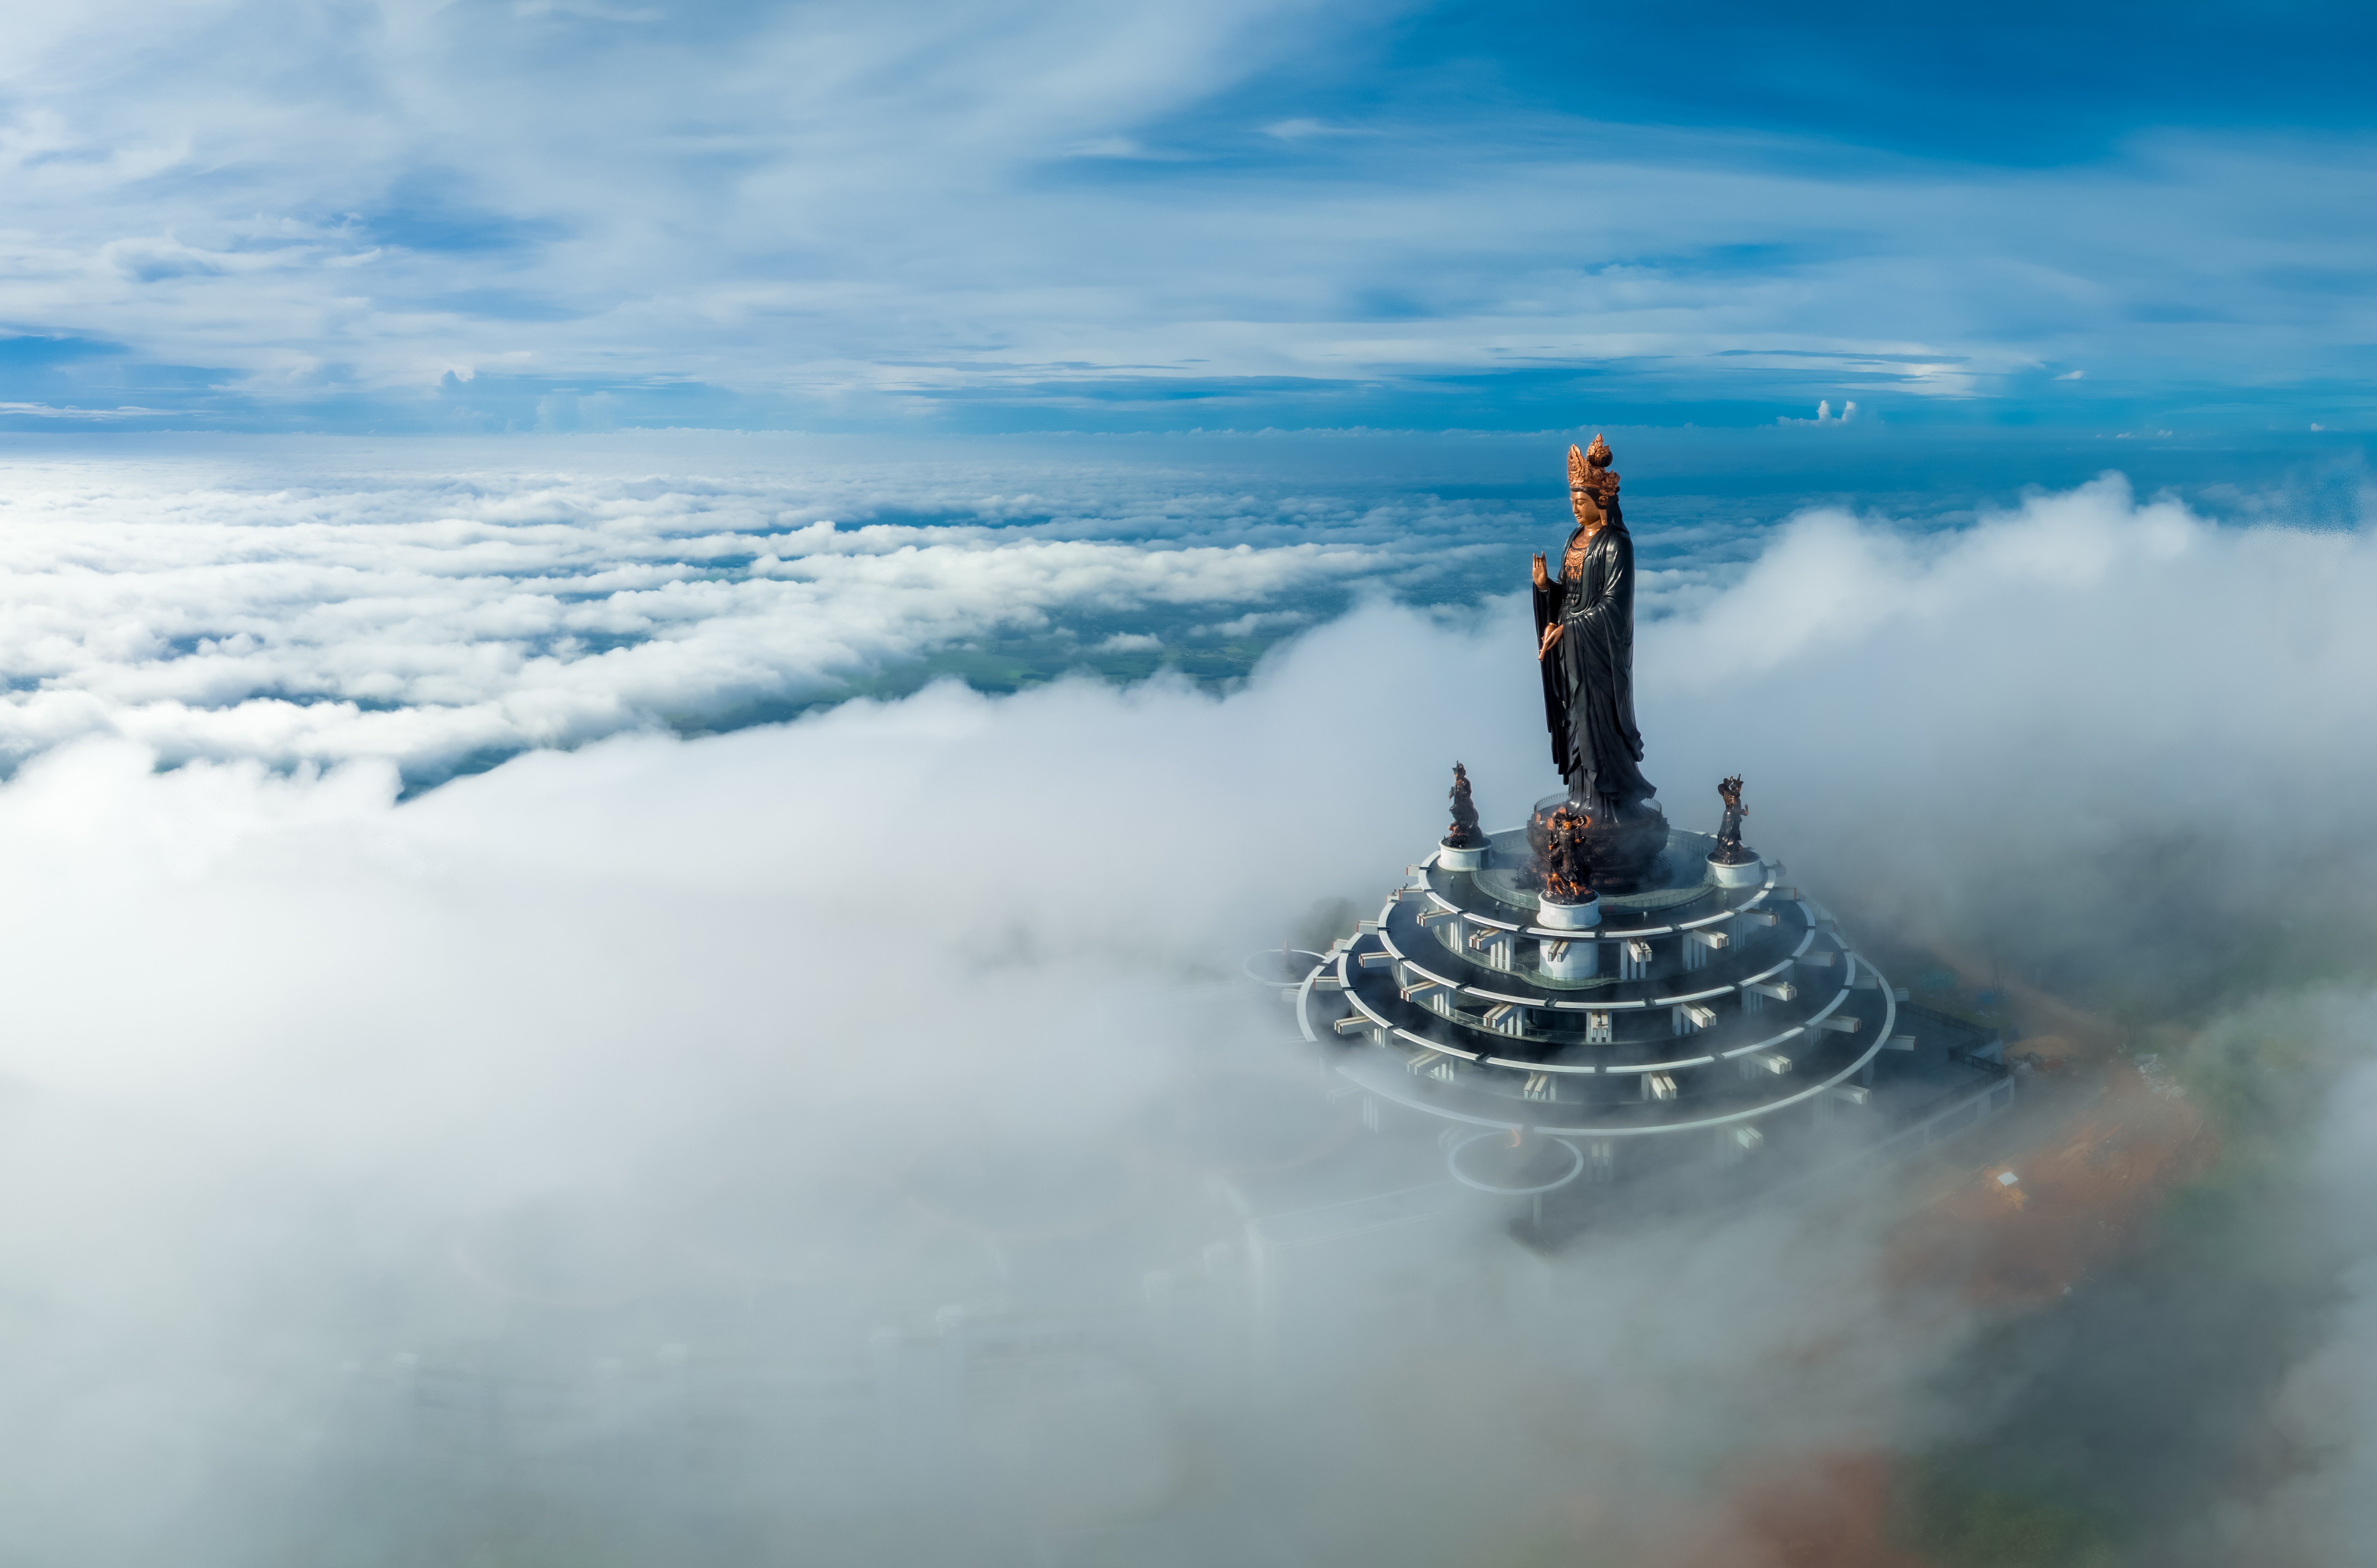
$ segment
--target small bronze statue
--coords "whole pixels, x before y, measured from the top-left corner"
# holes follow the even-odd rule
[[[1555,903],[1578,904],[1588,902],[1596,897],[1591,885],[1586,837],[1591,819],[1571,806],[1561,805],[1543,819],[1544,841],[1540,853],[1542,895]]]
[[[1740,801],[1742,780],[1739,776],[1730,776],[1721,781],[1716,788],[1726,809],[1717,837],[1716,847],[1708,857],[1711,861],[1721,864],[1738,865],[1757,860],[1757,855],[1743,845],[1741,837],[1741,823],[1747,813]]]
[[[1441,841],[1445,846],[1455,849],[1483,848],[1489,843],[1488,837],[1481,829],[1478,814],[1473,800],[1471,782],[1462,763],[1453,764],[1453,779],[1450,793],[1452,823]]]

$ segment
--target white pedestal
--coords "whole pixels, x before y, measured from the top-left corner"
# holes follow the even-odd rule
[[[1599,900],[1596,897],[1582,903],[1571,904],[1556,902],[1549,899],[1539,899],[1537,923],[1540,928],[1568,931],[1587,931],[1600,924]]]
[[[1599,943],[1591,932],[1600,922],[1600,907],[1597,897],[1580,904],[1567,904],[1539,899],[1537,921],[1538,928],[1579,932],[1575,938],[1564,941],[1539,937],[1539,968],[1548,979],[1577,980],[1594,978],[1598,972]]]
[[[1438,866],[1446,871],[1475,871],[1485,868],[1488,846],[1481,845],[1471,848],[1457,848],[1441,842],[1435,861]]]
[[[1735,864],[1723,863],[1712,859],[1707,862],[1711,879],[1714,885],[1722,887],[1740,887],[1756,885],[1763,882],[1766,875],[1762,860],[1755,859]]]

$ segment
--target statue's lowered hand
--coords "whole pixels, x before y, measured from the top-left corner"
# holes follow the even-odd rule
[[[1538,652],[1539,660],[1547,655],[1559,639],[1564,628],[1563,623],[1555,622],[1545,628]]]

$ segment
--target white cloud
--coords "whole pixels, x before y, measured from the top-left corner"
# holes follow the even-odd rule
[[[2188,354],[2206,374],[2353,374],[2350,294],[2323,295],[2269,279],[2354,266],[2371,239],[2349,220],[2368,162],[2347,145],[2159,137],[2088,166],[2012,172],[1785,158],[1771,139],[1621,127],[1484,108],[1454,127],[1380,120],[1355,135],[1313,114],[1270,122],[1272,139],[1332,142],[1344,162],[1327,177],[1253,167],[1189,181],[1052,175],[1069,159],[1221,158],[1175,124],[1265,71],[1380,21],[1378,7],[1275,4],[872,7],[848,4],[716,11],[662,32],[617,7],[365,5],[336,27],[305,4],[214,0],[175,6],[77,6],[13,38],[0,150],[13,196],[0,250],[11,326],[120,341],[149,361],[221,368],[239,391],[303,399],[327,387],[427,388],[456,366],[565,378],[697,380],[849,418],[928,410],[950,390],[1006,391],[1103,378],[1331,375],[1726,353],[1731,370],[1817,354],[1913,396],[1969,396],[1994,375],[2078,358],[2132,374]],[[2229,322],[2217,338],[2131,318],[2111,301],[2217,299]],[[1382,284],[1422,307],[1385,335],[1346,302]],[[1725,261],[1749,246],[1789,250],[1787,273]]]
[[[1103,640],[1098,646],[1101,650],[1111,652],[1142,652],[1160,651],[1164,646],[1162,638],[1147,634],[1117,633]]]
[[[39,1443],[0,1443],[14,1538],[86,1562],[134,1561],[161,1539],[236,1557],[303,1534],[321,1489],[399,1489],[423,1506],[340,1518],[344,1540],[470,1538],[473,1512],[436,1472],[442,1415],[387,1401],[392,1375],[529,1380],[548,1403],[509,1409],[478,1474],[507,1498],[546,1442],[571,1455],[559,1496],[596,1484],[634,1507],[655,1506],[639,1459],[665,1431],[631,1402],[573,1427],[585,1391],[639,1386],[680,1338],[704,1364],[743,1344],[793,1382],[757,1396],[766,1431],[693,1480],[681,1503],[700,1517],[735,1516],[745,1482],[798,1453],[805,1410],[883,1351],[871,1332],[914,1330],[950,1305],[997,1310],[1003,1265],[898,1196],[920,1161],[985,1148],[1101,1149],[1213,1073],[1277,1074],[1276,1003],[1241,995],[1231,964],[1312,895],[1372,885],[1436,815],[1436,766],[1364,746],[1316,756],[1309,716],[1389,643],[1427,681],[1430,658],[1475,659],[1465,629],[1372,611],[1222,702],[1173,683],[1124,692],[1083,683],[998,703],[950,689],[695,743],[639,736],[526,758],[398,807],[382,766],[282,779],[244,763],[154,773],[138,747],[90,741],[43,757],[0,790],[0,841],[20,889],[0,921],[27,969],[0,1063],[21,1083],[0,1158],[0,1280],[11,1289],[0,1381]],[[887,1519],[976,1495],[972,1443],[994,1442],[1029,1495],[1057,1483],[1094,1517],[1141,1492],[1132,1452],[1168,1470],[1191,1431],[1174,1371],[1103,1371],[1086,1411],[1055,1385],[989,1402],[1027,1420],[1022,1433],[973,1434],[924,1412],[894,1448],[831,1442],[750,1498],[758,1506]],[[1738,1358],[1793,1354],[1836,1333],[1837,1315],[1776,1311],[1663,1373],[1720,1390]],[[568,1307],[543,1331],[532,1290],[638,1288],[657,1266],[679,1305],[763,1296],[755,1334],[659,1301],[624,1319]],[[1812,1435],[1869,1427],[1854,1398],[1895,1364],[1881,1332],[1852,1364],[1813,1362],[1798,1419]],[[1196,1215],[1133,1213],[1131,1289],[1147,1266],[1202,1267],[1214,1220],[1191,1182]],[[1649,1265],[1576,1281],[1572,1313],[1630,1333],[1666,1310],[1634,1286]],[[1752,1229],[1738,1249],[1791,1275],[1857,1266],[1860,1250]],[[1659,1395],[1624,1366],[1578,1369],[1657,1448]],[[1344,1321],[1298,1381],[1324,1385],[1366,1362]],[[1334,1503],[1290,1528],[1319,1544],[1376,1530]],[[1347,714],[1391,719],[1407,693],[1361,680]],[[121,1506],[102,1503],[136,1459],[144,1482]],[[966,1503],[954,1518],[995,1537],[1012,1527]],[[1225,1408],[1226,1443],[1266,1442]]]
[[[0,1149],[0,1383],[17,1417],[0,1486],[18,1542],[83,1564],[182,1555],[259,1562],[315,1530],[426,1549],[485,1538],[487,1493],[570,1518],[791,1518],[806,1538],[901,1500],[986,1499],[966,1530],[1032,1533],[999,1499],[1058,1497],[1078,1519],[1156,1508],[1200,1453],[1271,1479],[1200,1503],[1315,1558],[1445,1561],[1444,1534],[1499,1545],[1573,1529],[1584,1496],[1604,1542],[1704,1513],[1706,1477],[1766,1453],[1919,1442],[1952,1417],[1922,1392],[1969,1328],[1961,1314],[1885,1293],[1876,1230],[1839,1213],[1607,1241],[1574,1267],[1451,1250],[1441,1301],[1403,1273],[1347,1276],[1340,1312],[1242,1404],[1237,1354],[1189,1342],[1128,1366],[1074,1356],[1065,1378],[970,1391],[973,1428],[915,1408],[890,1444],[806,1438],[807,1415],[947,1307],[1025,1313],[1039,1277],[1201,1279],[1237,1223],[1192,1179],[1147,1179],[1151,1207],[1048,1260],[928,1219],[901,1195],[922,1162],[991,1146],[979,1180],[1057,1150],[1089,1160],[1116,1140],[1148,1160],[1148,1116],[1204,1074],[1286,1072],[1274,1003],[1238,996],[1228,969],[1318,897],[1379,893],[1437,829],[1445,762],[1464,757],[1496,821],[1548,784],[1520,604],[1469,614],[1367,607],[1292,644],[1236,695],[1073,683],[997,701],[950,688],[695,742],[639,735],[524,757],[401,804],[385,762],[279,777],[250,762],[155,771],[143,745],[99,738],[54,748],[0,789],[12,988],[0,1069],[15,1080]],[[2219,531],[2106,481],[1935,540],[1813,515],[1702,608],[1645,627],[1639,653],[1650,767],[1678,823],[1710,819],[1717,772],[1748,772],[1754,837],[1817,887],[1878,877],[1914,895],[2025,869],[2025,917],[2087,895],[2087,854],[2178,828],[2242,837],[2203,898],[2251,901],[2249,864],[2292,899],[2369,765],[2371,552],[2358,536]],[[391,599],[427,595],[454,551],[551,571],[590,527],[651,540],[642,517],[676,501],[558,477],[544,491],[487,486],[468,519],[383,524]],[[279,566],[296,602],[357,522],[308,520],[294,491],[269,517],[281,548],[223,549],[143,512],[158,552],[215,576]],[[738,1444],[677,1474],[680,1362],[684,1384],[733,1393]],[[808,560],[954,591],[927,551],[849,539]],[[1407,1376],[1428,1299],[1456,1322],[1446,1378]],[[508,628],[550,612],[486,596],[440,613]],[[1411,1494],[1409,1443],[1425,1437],[1461,1485]],[[123,623],[113,667],[137,687],[160,628]],[[615,549],[589,568],[644,592],[640,549]],[[120,542],[93,529],[80,558],[98,566]]]
[[[699,742],[639,734],[524,757],[402,803],[383,762],[280,777],[249,761],[152,771],[152,751],[103,735],[52,749],[0,788],[11,984],[0,1159],[0,1389],[14,1414],[0,1489],[19,1547],[76,1562],[285,1558],[322,1533],[448,1558],[522,1509],[550,1529],[785,1518],[805,1542],[921,1513],[997,1543],[1153,1509],[1229,1520],[1307,1560],[1434,1561],[1591,1527],[1604,1545],[1705,1510],[1707,1478],[1774,1450],[1916,1443],[1951,1420],[1924,1392],[1970,1326],[1956,1311],[1886,1292],[1875,1230],[1850,1211],[1612,1241],[1572,1266],[1448,1246],[1441,1273],[1352,1275],[1323,1334],[1254,1379],[1240,1350],[1188,1337],[1126,1365],[1075,1353],[1064,1379],[980,1386],[951,1407],[832,1403],[950,1307],[1035,1316],[1034,1281],[1122,1278],[1120,1314],[1144,1313],[1151,1270],[1224,1291],[1235,1217],[1154,1153],[1150,1117],[1210,1074],[1302,1075],[1270,999],[1242,999],[1228,971],[1317,897],[1379,893],[1439,829],[1444,766],[1463,756],[1497,821],[1548,783],[1521,603],[1469,612],[1366,607],[1291,644],[1239,692],[1069,683],[997,701],[948,687]],[[2013,867],[2029,921],[2088,906],[2094,856],[2146,843],[2205,845],[2196,895],[2214,910],[2317,895],[2316,857],[2358,890],[2367,851],[2335,826],[2369,770],[2377,556],[2359,536],[2221,531],[2107,481],[1931,540],[1831,515],[1802,518],[1734,585],[1642,634],[1645,763],[1679,823],[1708,822],[1720,773],[1748,773],[1753,838],[1816,888],[1875,879],[1905,892],[1923,918]],[[445,585],[585,568],[601,607],[680,583],[650,559],[721,535],[682,492],[559,475],[542,487],[458,482],[441,518],[407,520],[404,501],[291,492],[237,528],[208,493],[106,527],[99,499],[52,543],[58,585],[132,547],[211,578],[231,602],[331,603],[406,683],[480,680],[469,650],[442,665],[379,628],[411,597],[496,639],[556,612]],[[914,1173],[955,1151],[979,1181],[1057,1155],[1109,1171],[1123,1223],[1031,1255],[920,1211]],[[986,569],[1005,594],[1068,571],[1122,597],[1212,591],[1026,538],[1009,567],[960,540],[944,561],[895,528],[778,558],[863,599],[886,573],[930,598]],[[158,615],[90,618],[87,685],[140,691],[173,627]],[[693,1387],[733,1394],[732,1443],[683,1466]],[[370,600],[323,601],[323,569],[363,573]],[[2161,906],[2141,921],[2165,956],[2192,955]],[[1412,1443],[1460,1485],[1412,1488]],[[1415,1374],[1415,1335],[1442,1341]]]
[[[1152,620],[1190,617],[1211,633],[1239,638],[1297,624],[1301,611],[1260,608],[1381,581],[1425,585],[1469,557],[1502,550],[1497,511],[1415,502],[1215,492],[1213,476],[1131,466],[1063,472],[1020,452],[992,462],[852,463],[815,443],[645,441],[608,447],[609,470],[560,475],[472,445],[361,448],[362,473],[316,469],[305,445],[255,447],[257,467],[179,458],[18,464],[0,484],[12,526],[0,545],[0,656],[17,683],[0,701],[0,754],[21,759],[81,733],[123,734],[171,758],[253,756],[280,764],[380,756],[431,775],[472,755],[578,742],[624,729],[717,723],[760,702],[820,696],[839,683],[985,637],[1088,631],[1135,639]],[[886,511],[930,521],[872,522]]]
[[[1784,425],[1822,425],[1847,423],[1857,417],[1857,404],[1853,400],[1845,401],[1837,417],[1834,412],[1829,399],[1821,399],[1818,404],[1814,417],[1807,420],[1794,419],[1787,416],[1778,417],[1777,423]]]
[[[1264,134],[1282,140],[1293,141],[1318,137],[1336,137],[1356,136],[1365,134],[1356,128],[1336,125],[1318,118],[1296,117],[1267,124],[1261,127]]]
[[[67,407],[25,402],[0,402],[0,412],[42,419],[79,422],[117,422],[139,419],[164,411],[137,406],[125,406],[111,410]]]

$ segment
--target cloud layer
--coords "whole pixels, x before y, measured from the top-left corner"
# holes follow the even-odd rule
[[[568,438],[524,445],[284,442],[27,445],[0,477],[0,655],[12,677],[0,704],[0,760],[14,764],[80,735],[123,735],[167,760],[252,757],[280,767],[380,757],[420,784],[532,747],[572,745],[621,731],[729,729],[856,694],[907,691],[941,673],[998,690],[1077,670],[1129,681],[1168,665],[1206,681],[1242,679],[1266,647],[1370,595],[1454,605],[1508,590],[1564,529],[1557,488],[1533,481],[1559,433],[1503,443],[1368,435],[1275,443],[955,444],[926,454],[865,442],[681,434]],[[1811,654],[1855,628],[1965,592],[2007,594],[2010,616],[2032,613],[2037,591],[2004,556],[2013,534],[1970,535],[1971,499],[1940,488],[1901,493],[1902,523],[1877,529],[1801,500],[1838,483],[1808,453],[1844,434],[1829,428],[1714,445],[1622,441],[1644,466],[1714,493],[1645,493],[1630,504],[1646,619],[1697,611],[1734,581],[1772,600],[1717,654],[1697,642],[1678,655],[1702,671],[1712,658],[1754,664],[1803,637]],[[2028,555],[2045,576],[2170,570],[2140,541],[2151,534],[2192,564],[2228,537],[2166,500],[2128,524],[2126,492],[2093,490],[2024,505]],[[2218,510],[2245,522],[2351,517],[2366,475],[2350,466],[2270,491],[2218,485],[2219,454],[2164,457]],[[1877,439],[1826,461],[1861,470],[1942,460]],[[1982,548],[1999,552],[1934,577],[1933,552]],[[2303,549],[2351,552],[2351,534],[2302,534]],[[1845,568],[1807,540],[1857,540]],[[1989,472],[2004,461],[1984,452],[1953,459]],[[2219,644],[2193,639],[2172,654],[2183,662]]]
[[[438,778],[466,761],[644,728],[716,729],[842,695],[865,679],[946,650],[1009,644],[1035,678],[1075,665],[1146,672],[1166,655],[1236,659],[1363,592],[1461,593],[1485,559],[1516,572],[1511,509],[1363,486],[1332,494],[1195,469],[1120,465],[1053,470],[1029,457],[889,463],[773,444],[751,452],[662,441],[615,447],[601,467],[561,472],[480,446],[368,449],[365,471],[323,469],[320,454],[277,450],[239,457],[123,459],[113,453],[16,465],[8,473],[5,659],[15,679],[0,721],[0,750],[18,760],[81,733],[122,733],[170,758],[254,756],[282,766],[384,756],[418,778]]]
[[[980,1560],[1066,1560],[1165,1539],[1191,1554],[1432,1562],[1542,1547],[1648,1561],[1739,1467],[1811,1450],[1916,1448],[1964,1418],[1925,1393],[1975,1327],[1964,1312],[1886,1286],[1877,1218],[1834,1210],[1640,1237],[1549,1264],[1499,1249],[1490,1221],[1314,1283],[1321,1332],[1260,1376],[1252,1347],[1196,1336],[1229,1295],[1243,1222],[1163,1116],[1215,1078],[1308,1086],[1274,1007],[1231,971],[1332,897],[1374,897],[1438,831],[1444,765],[1464,758],[1496,821],[1549,785],[1518,603],[1427,610],[1372,602],[1294,639],[1236,690],[1071,681],[998,699],[949,686],[700,740],[641,733],[525,756],[408,800],[383,759],[287,777],[241,759],[155,771],[147,746],[104,734],[42,751],[0,790],[13,972],[0,1207],[10,1529],[30,1552],[79,1562],[302,1560],[436,1561],[495,1539],[601,1562],[663,1529],[722,1562],[798,1539],[857,1559],[914,1561],[944,1526]],[[1749,774],[1751,838],[1818,889],[1900,903],[1905,922],[2170,974],[2226,962],[2240,932],[2349,920],[2367,850],[2335,827],[2370,765],[2369,545],[2359,535],[2221,529],[2108,481],[1939,537],[1816,514],[1642,636],[1646,766],[1679,823],[1713,820],[1714,778]],[[568,552],[616,496],[583,476],[513,514],[410,528],[464,551]],[[980,1324],[1043,1324],[946,1406],[902,1382]],[[2283,1522],[2315,1541],[2368,1450],[2357,1407],[2310,1409],[2339,1469]],[[276,527],[324,552],[296,575],[369,566],[431,581],[418,563],[355,562],[291,500]],[[721,529],[620,529],[680,566]],[[1055,1206],[1038,1229],[970,1221],[979,1202]],[[233,560],[202,498],[192,570]],[[1188,1325],[1117,1351],[1095,1324]],[[2340,1322],[2330,1362],[2365,1359],[2360,1313]]]

